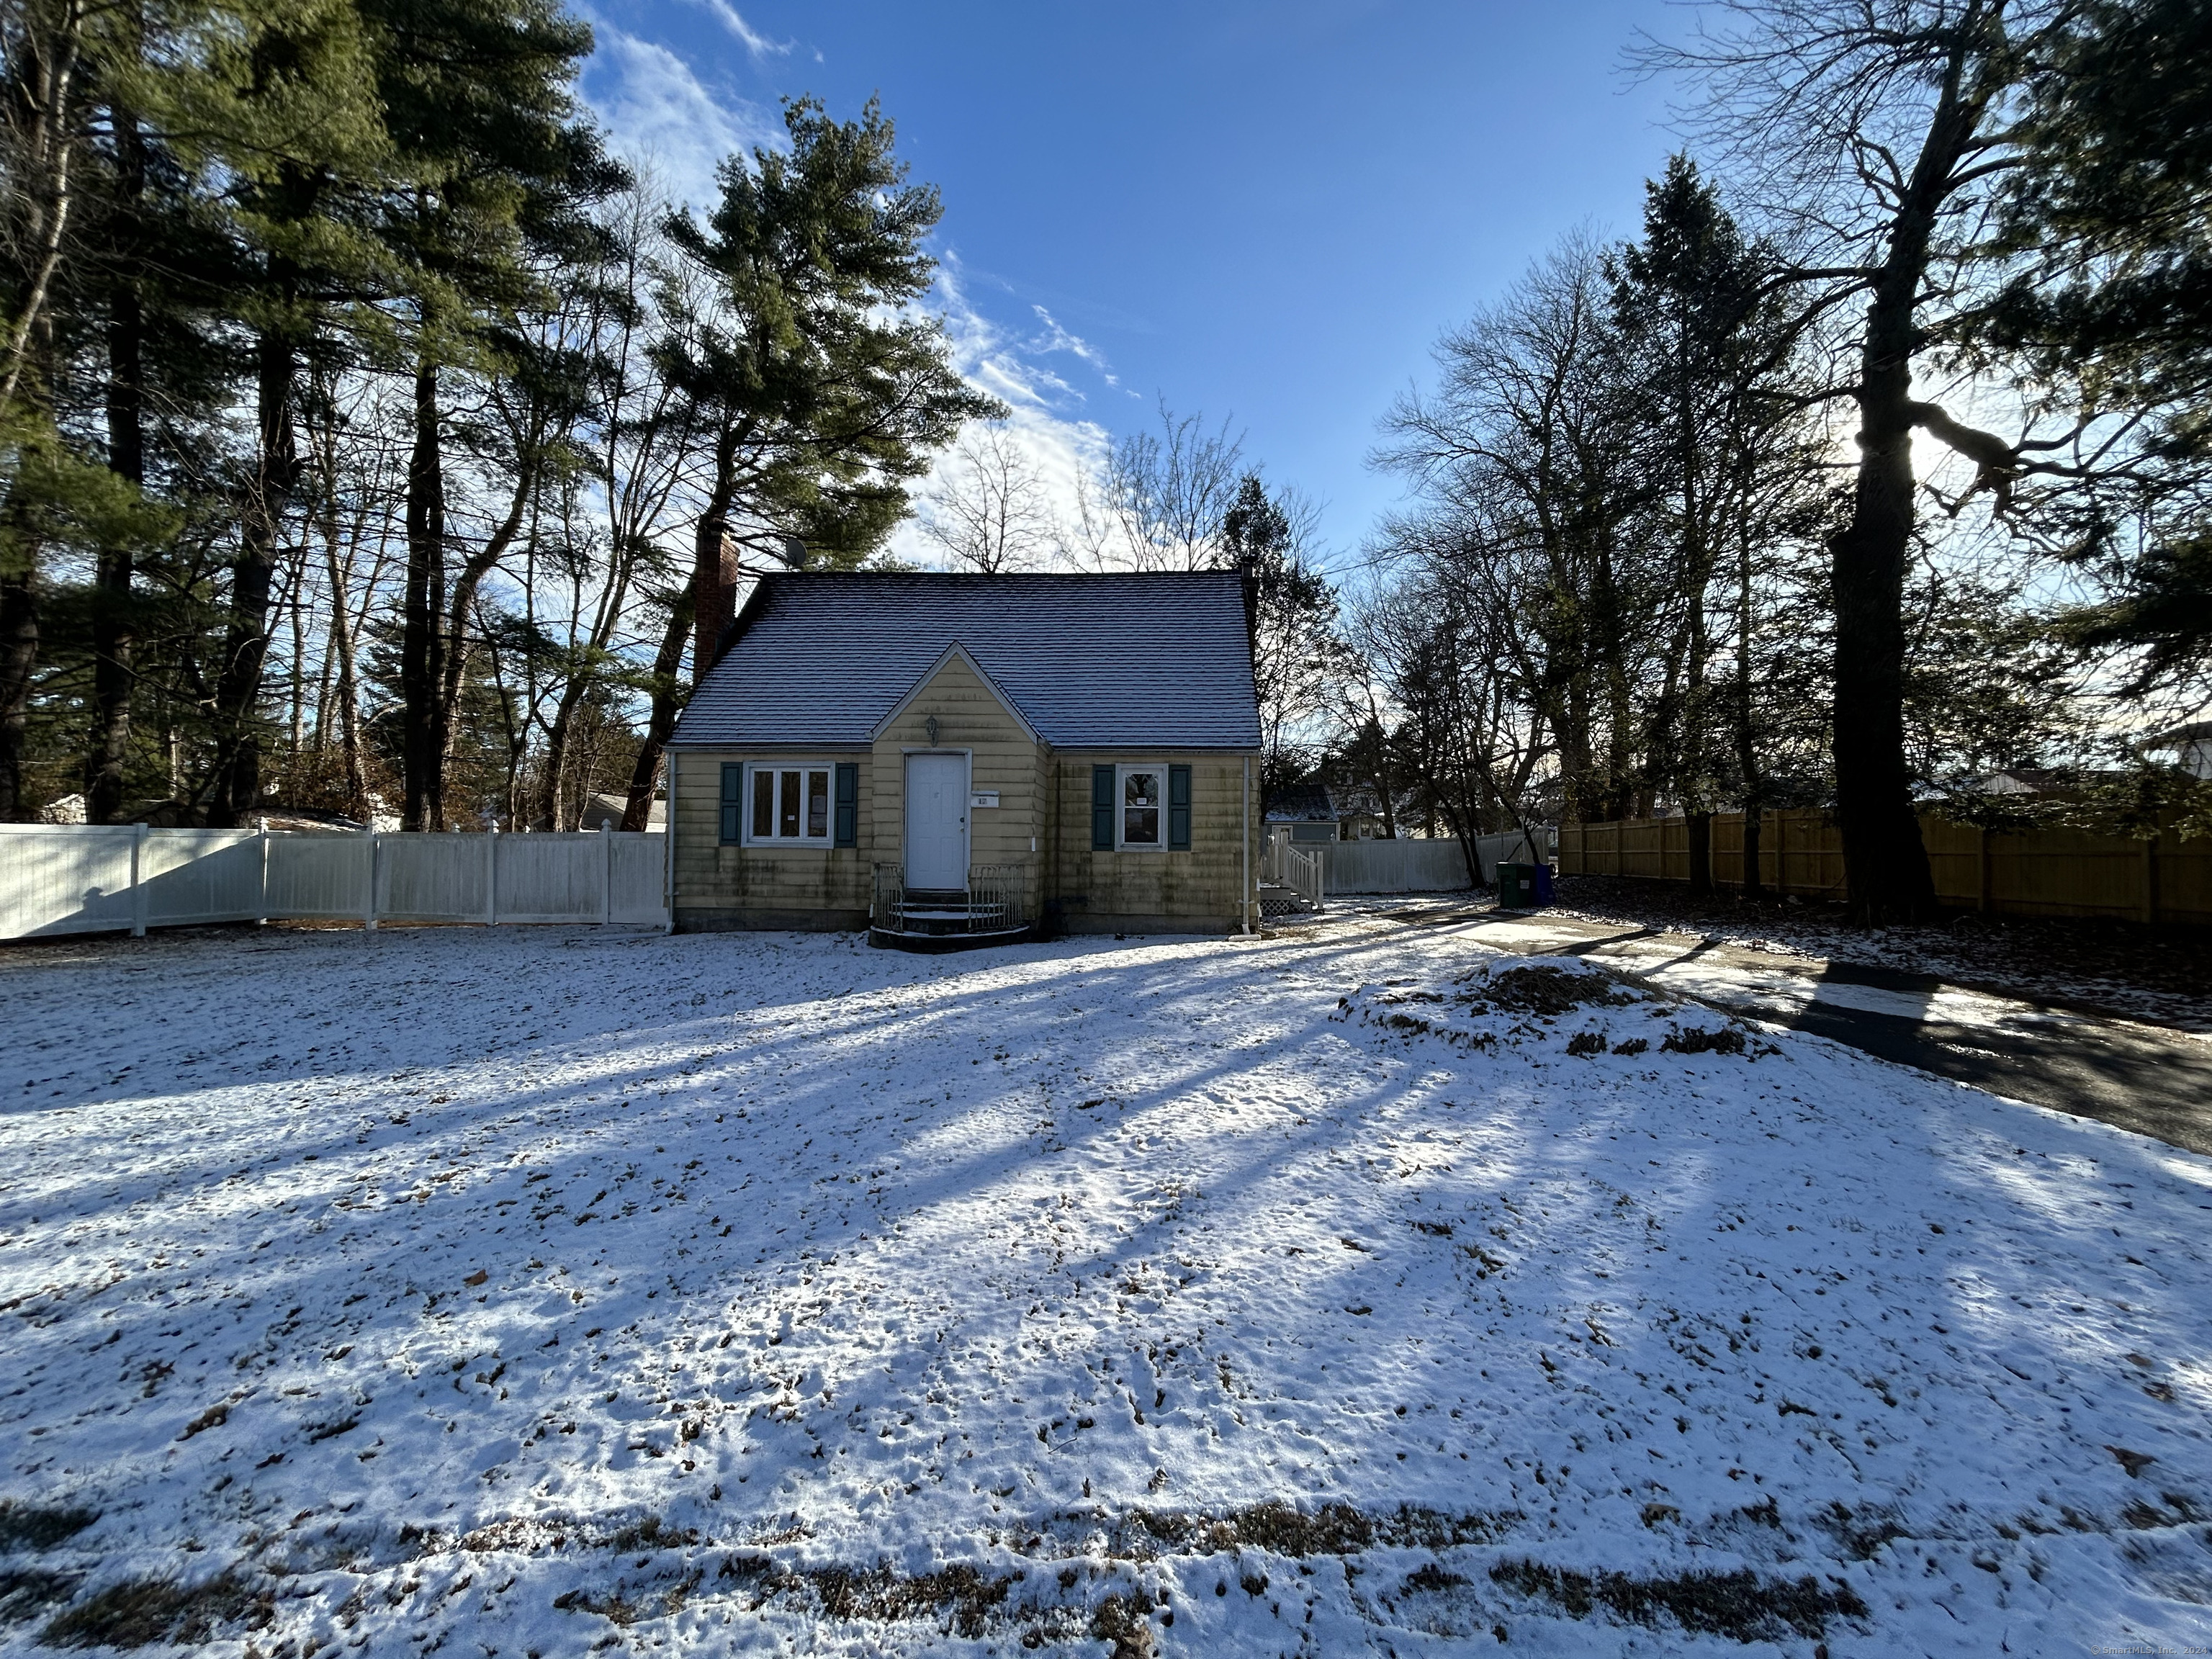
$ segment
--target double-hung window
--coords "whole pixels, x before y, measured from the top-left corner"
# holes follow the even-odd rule
[[[756,844],[829,844],[831,839],[832,769],[828,763],[792,764],[760,763],[748,767],[749,811],[747,842]]]
[[[1120,810],[1119,843],[1124,849],[1153,849],[1164,846],[1165,767],[1139,765],[1120,768]]]
[[[1193,798],[1192,767],[1152,763],[1101,764],[1091,768],[1091,847],[1093,851],[1189,851],[1192,846]]]

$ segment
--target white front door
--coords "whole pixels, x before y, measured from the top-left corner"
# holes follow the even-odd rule
[[[958,755],[914,754],[907,758],[905,886],[909,890],[964,890],[968,884],[968,781],[966,757]]]

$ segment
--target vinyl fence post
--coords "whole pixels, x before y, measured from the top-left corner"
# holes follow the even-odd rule
[[[143,821],[134,824],[131,857],[131,934],[132,938],[144,938],[147,930],[148,901],[143,871],[143,856],[149,828]]]
[[[499,833],[495,823],[485,837],[487,869],[486,875],[486,904],[485,924],[495,926],[498,924],[497,885],[498,846]]]
[[[380,860],[380,836],[372,829],[368,834],[368,873],[365,915],[365,931],[372,933],[377,930],[377,889]]]
[[[599,832],[602,842],[602,888],[599,921],[602,926],[609,924],[611,918],[612,866],[613,863],[614,832],[603,825]]]
[[[257,925],[265,927],[269,921],[268,885],[270,848],[270,833],[265,816],[258,817],[259,878],[259,902]]]

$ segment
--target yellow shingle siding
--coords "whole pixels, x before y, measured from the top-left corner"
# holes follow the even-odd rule
[[[1240,887],[1258,878],[1258,840],[1249,830],[1256,805],[1247,792],[1247,757],[1216,750],[1056,750],[1052,757],[1059,834],[1052,880],[1071,931],[1231,931],[1241,926]],[[1192,768],[1192,843],[1189,850],[1094,850],[1091,842],[1091,782],[1094,766],[1154,763]],[[1249,832],[1240,848],[1240,821]]]

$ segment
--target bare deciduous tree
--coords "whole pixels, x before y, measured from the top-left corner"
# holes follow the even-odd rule
[[[1800,257],[1784,278],[1795,292],[1801,329],[1844,327],[1833,395],[1856,404],[1859,457],[1849,520],[1829,541],[1836,624],[1834,702],[1836,805],[1853,909],[1864,920],[1920,919],[1934,914],[1934,886],[1915,811],[1905,738],[1905,591],[1919,520],[1911,443],[1917,428],[1969,459],[2001,514],[2033,453],[2065,447],[2070,438],[2008,441],[1969,428],[1913,392],[1915,362],[1960,342],[1977,301],[1977,258],[1996,244],[1995,198],[2004,176],[2021,163],[2013,126],[2039,56],[2069,13],[2069,0],[1724,0],[1713,9],[1721,21],[1683,47],[1650,46],[1639,55],[1645,66],[1686,72],[1708,94],[1694,115],[1698,127],[1790,239]],[[1863,319],[1843,326],[1856,304]]]
[[[1116,445],[1108,462],[1104,507],[1118,532],[1123,555],[1132,568],[1145,570],[1200,570],[1218,563],[1218,534],[1244,471],[1241,434],[1231,435],[1228,419],[1210,433],[1200,415],[1176,417],[1163,398],[1158,406],[1161,431],[1127,435]]]
[[[1042,477],[1023,448],[1019,437],[1003,422],[989,422],[970,428],[953,453],[939,465],[936,483],[925,498],[919,530],[963,568],[994,575],[1035,567],[1060,539]]]

